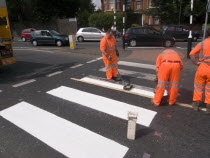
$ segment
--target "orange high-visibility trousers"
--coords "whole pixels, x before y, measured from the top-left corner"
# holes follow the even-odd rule
[[[116,55],[114,53],[110,53],[109,56],[111,56],[112,60],[113,61],[108,60],[106,56],[104,54],[103,56],[103,60],[105,65],[106,73],[106,78],[108,79],[112,79],[112,77],[117,77],[117,70],[118,66],[117,61],[118,63]]]
[[[197,69],[195,76],[194,83],[194,90],[193,101],[202,101],[202,95],[205,88],[205,103],[210,104],[210,64],[202,63],[201,63]]]
[[[181,68],[180,63],[177,63],[163,62],[159,68],[158,75],[158,84],[156,88],[156,92],[154,98],[154,102],[156,105],[160,105],[162,97],[163,97],[166,86],[167,84],[169,87],[169,101],[168,99],[169,104],[173,104],[176,102],[176,98],[178,94],[178,85],[180,74],[180,72]]]

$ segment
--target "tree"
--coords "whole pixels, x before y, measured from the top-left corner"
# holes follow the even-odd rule
[[[152,0],[152,5],[156,7],[145,11],[144,13],[148,15],[153,15],[153,16],[157,15],[160,17],[162,25],[163,24],[178,24],[179,22],[179,16],[181,17],[180,20],[181,23],[189,23],[190,9],[190,5],[191,1],[189,0]],[[193,13],[194,15],[193,20],[194,18],[194,23],[199,24],[200,24],[204,23],[205,19],[206,0],[194,0],[194,6]]]

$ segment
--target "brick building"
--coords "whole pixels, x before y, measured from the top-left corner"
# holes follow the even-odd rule
[[[127,0],[126,9],[130,9],[137,13],[142,13],[141,17],[141,25],[146,25],[144,24],[153,25],[160,25],[160,21],[159,21],[158,17],[153,15],[154,16],[145,15],[144,16],[143,11],[153,8],[154,8],[151,4],[151,0]],[[102,11],[107,12],[112,11],[114,10],[116,6],[116,11],[122,11],[123,9],[123,1],[125,0],[101,0],[101,7]]]

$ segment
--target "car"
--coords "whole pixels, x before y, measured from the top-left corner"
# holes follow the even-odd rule
[[[182,25],[163,25],[161,31],[162,29],[163,33],[171,36],[175,38],[177,42],[178,41],[187,41],[188,39],[189,34],[189,30],[190,30],[188,26]],[[193,41],[197,41],[199,39],[200,35],[200,33],[196,31],[192,31],[192,37]]]
[[[28,28],[23,30],[22,30],[21,35],[21,39],[23,42],[27,42],[25,41],[30,40],[31,33],[37,29],[33,28]]]
[[[56,45],[60,47],[61,46],[70,44],[69,43],[69,39],[67,35],[62,35],[54,30],[36,30],[32,32],[30,40],[33,45],[35,46],[42,45],[42,44],[45,45]]]
[[[92,27],[86,27],[84,28],[80,28],[76,34],[76,38],[79,42],[88,41],[100,41],[101,39],[106,33],[105,33],[102,31],[96,28]]]
[[[176,41],[175,40],[174,38],[162,33],[162,32],[151,27],[131,27],[126,30],[126,34],[124,36],[126,46],[127,45],[134,47],[138,45],[145,46],[159,46],[170,47],[174,46]]]

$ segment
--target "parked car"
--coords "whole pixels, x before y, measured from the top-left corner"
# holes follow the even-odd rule
[[[128,29],[127,29],[126,33],[124,36],[125,40],[125,44],[130,46],[133,47],[138,46],[136,45],[147,46],[158,46],[171,47],[175,45],[175,40],[174,38],[162,33],[162,32],[150,27],[132,27]]]
[[[22,30],[21,35],[21,39],[23,42],[27,42],[25,41],[30,40],[31,33],[37,29],[33,28],[28,28],[23,30]]]
[[[162,28],[163,33],[164,33],[173,37],[177,40],[181,41],[185,41],[188,40],[189,32],[189,27],[184,25],[164,25]],[[200,35],[200,33],[196,31],[192,31],[192,37],[193,41],[197,41],[199,39]]]
[[[88,41],[100,41],[100,39],[107,33],[105,33],[102,31],[96,28],[92,27],[87,27],[85,28],[80,28],[76,34],[76,38],[79,42]]]
[[[69,43],[69,39],[67,35],[62,35],[54,30],[37,30],[33,32],[32,32],[30,40],[33,45],[35,46],[43,44],[44,45],[56,45],[60,47],[61,46],[70,44]]]

